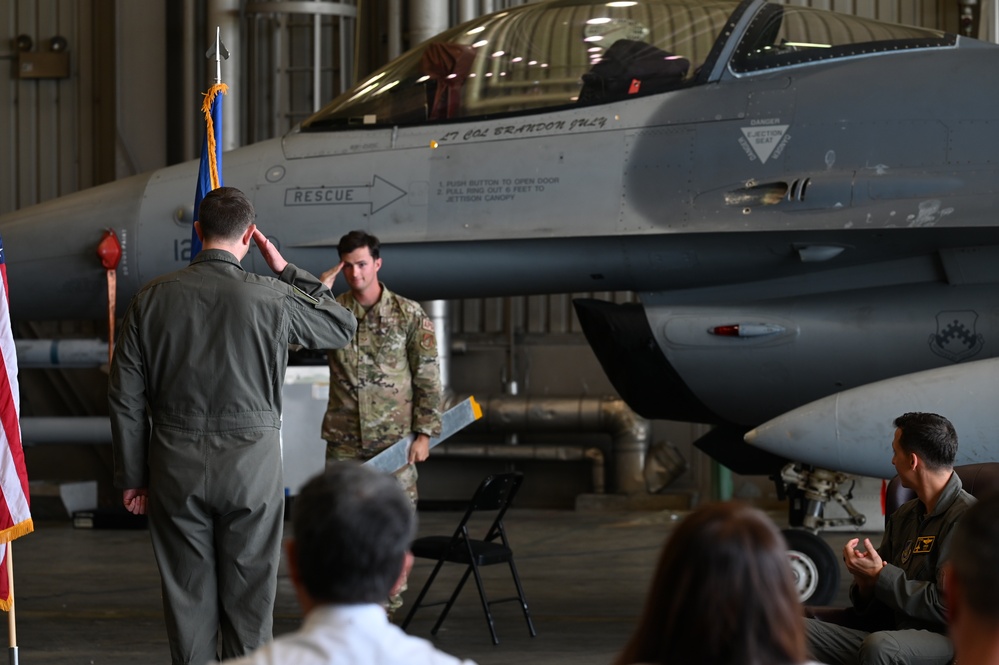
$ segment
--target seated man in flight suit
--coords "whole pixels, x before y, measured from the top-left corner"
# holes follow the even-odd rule
[[[953,645],[947,636],[946,613],[942,591],[942,566],[948,556],[950,543],[959,519],[976,501],[962,487],[961,479],[952,471],[958,443],[956,431],[945,417],[929,413],[907,413],[895,419],[892,462],[903,486],[913,490],[918,497],[904,504],[890,516],[881,545],[876,550],[869,539],[864,539],[864,550],[857,549],[860,539],[851,539],[844,548],[843,556],[847,569],[853,576],[850,594],[855,622],[860,628],[848,627],[811,618],[806,621],[809,648],[813,658],[829,665],[883,665],[909,663],[946,665],[953,657]]]

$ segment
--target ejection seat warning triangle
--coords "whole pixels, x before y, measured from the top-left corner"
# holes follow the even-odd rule
[[[785,143],[785,133],[789,125],[774,125],[743,127],[742,131],[744,138],[740,140],[744,148],[749,147],[760,161],[762,165],[772,156],[777,146]]]

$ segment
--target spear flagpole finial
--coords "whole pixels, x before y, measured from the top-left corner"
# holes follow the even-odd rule
[[[215,43],[210,47],[206,53],[206,58],[210,59],[214,56],[216,63],[216,74],[215,83],[218,84],[222,82],[221,73],[221,59],[229,59],[229,53],[224,44],[220,38],[220,27],[217,26]]]
[[[216,83],[221,83],[221,63],[219,55],[221,42],[220,37],[220,28],[221,27],[217,26],[216,31]]]

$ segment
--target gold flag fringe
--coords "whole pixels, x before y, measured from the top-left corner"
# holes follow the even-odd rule
[[[11,613],[14,606],[14,593],[12,575],[11,544],[13,540],[33,531],[33,520],[29,518],[0,532],[0,541],[8,546],[5,555],[7,559],[7,570],[9,586],[8,590],[9,598],[0,598],[0,611]]]
[[[0,532],[0,544],[10,542],[33,531],[33,520],[30,518],[1,531]]]
[[[218,169],[214,126],[212,115],[212,106],[216,97],[220,93],[224,95],[228,93],[228,86],[223,83],[216,83],[205,93],[202,108],[205,118],[207,131],[206,132],[207,147],[211,185],[211,189],[217,189],[220,185],[220,181]]]

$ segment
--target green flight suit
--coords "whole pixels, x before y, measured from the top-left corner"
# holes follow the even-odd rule
[[[953,657],[953,647],[947,635],[946,612],[941,591],[942,565],[947,559],[952,536],[961,516],[977,500],[964,490],[957,474],[953,472],[932,512],[927,516],[924,504],[916,498],[900,506],[889,519],[878,553],[887,564],[878,576],[873,598],[867,601],[860,597],[855,583],[851,586],[850,595],[856,613],[870,630],[859,630],[811,619],[806,620],[810,656],[826,664],[893,665],[898,663],[947,664]]]
[[[188,267],[153,280],[135,296],[126,312],[111,366],[108,390],[117,488],[148,488],[148,514],[152,544],[160,572],[172,662],[202,664],[215,659],[219,640],[223,659],[239,656],[270,640],[283,524],[283,488],[280,443],[282,392],[289,343],[315,349],[337,348],[349,342],[357,323],[316,277],[289,264],[277,279],[246,272],[232,253],[218,249],[202,251]]]

